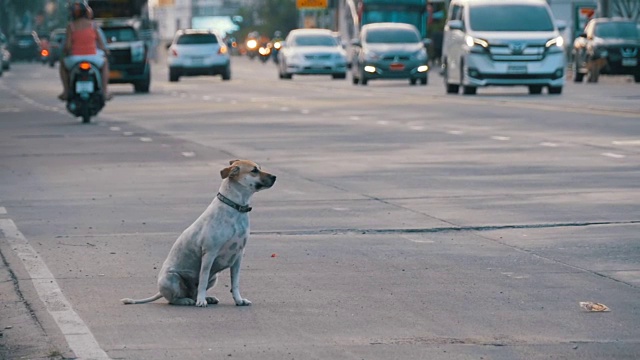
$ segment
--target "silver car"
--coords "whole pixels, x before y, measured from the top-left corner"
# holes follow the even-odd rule
[[[168,51],[169,80],[174,83],[182,76],[213,75],[221,75],[222,80],[231,80],[230,57],[228,48],[222,39],[216,34],[206,30],[199,30],[187,29],[185,30],[178,30],[174,38],[173,43],[169,46]]]
[[[291,79],[294,74],[299,75],[330,75],[335,79],[345,79],[347,70],[347,59],[345,50],[337,40],[333,32],[325,29],[297,29],[291,31],[285,40],[283,48],[278,54],[279,60],[279,77],[282,79]]]
[[[475,94],[478,87],[495,85],[500,86],[528,86],[530,94],[540,94],[543,87],[547,87],[549,94],[561,94],[565,80],[566,58],[563,45],[564,40],[560,33],[564,24],[556,24],[546,0],[506,0],[498,2],[491,0],[452,0],[450,6],[444,34],[443,55],[444,78],[447,93],[457,93],[462,86],[464,94]]]

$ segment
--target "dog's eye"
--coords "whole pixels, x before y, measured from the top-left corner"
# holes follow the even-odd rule
[[[259,173],[259,169],[258,168],[254,168],[251,172],[255,174]]]

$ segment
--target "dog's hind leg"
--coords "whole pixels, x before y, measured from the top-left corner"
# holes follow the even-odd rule
[[[218,274],[216,273],[210,277],[207,287],[207,290],[213,288],[215,285],[217,281]],[[208,304],[217,304],[219,303],[219,299],[214,296],[209,296],[205,298]]]
[[[178,273],[167,273],[158,280],[158,285],[160,293],[167,299],[170,304],[175,305],[180,305],[191,306],[196,304],[195,300],[189,297],[189,292],[183,278]]]

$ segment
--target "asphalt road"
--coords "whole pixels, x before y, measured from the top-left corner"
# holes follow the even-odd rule
[[[113,85],[115,97],[90,125],[68,115],[56,97],[60,89],[56,70],[36,64],[17,63],[0,81],[0,358],[172,359],[640,359],[640,86],[621,78],[604,78],[598,85],[567,83],[562,96],[528,95],[525,88],[481,88],[476,96],[446,95],[440,77],[433,71],[428,86],[409,86],[408,81],[371,81],[367,87],[325,77],[299,77],[279,81],[275,66],[234,57],[232,81],[224,82],[218,77],[181,78],[179,83],[168,83],[165,65],[154,64],[151,94],[134,94],[130,85]],[[233,158],[251,158],[279,177],[275,187],[253,196],[252,232],[243,263],[241,289],[253,306],[235,307],[226,270],[213,292],[222,302],[206,308],[168,306],[163,298],[152,304],[123,306],[118,299],[125,297],[143,298],[156,293],[156,275],[173,242],[213,199],[220,182],[219,171]],[[605,303],[612,311],[590,314],[578,306],[582,300]]]

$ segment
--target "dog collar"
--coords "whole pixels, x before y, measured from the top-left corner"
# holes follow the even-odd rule
[[[229,206],[242,213],[246,213],[251,211],[252,209],[253,208],[247,205],[240,205],[234,202],[220,193],[217,193],[217,197],[220,201]]]

